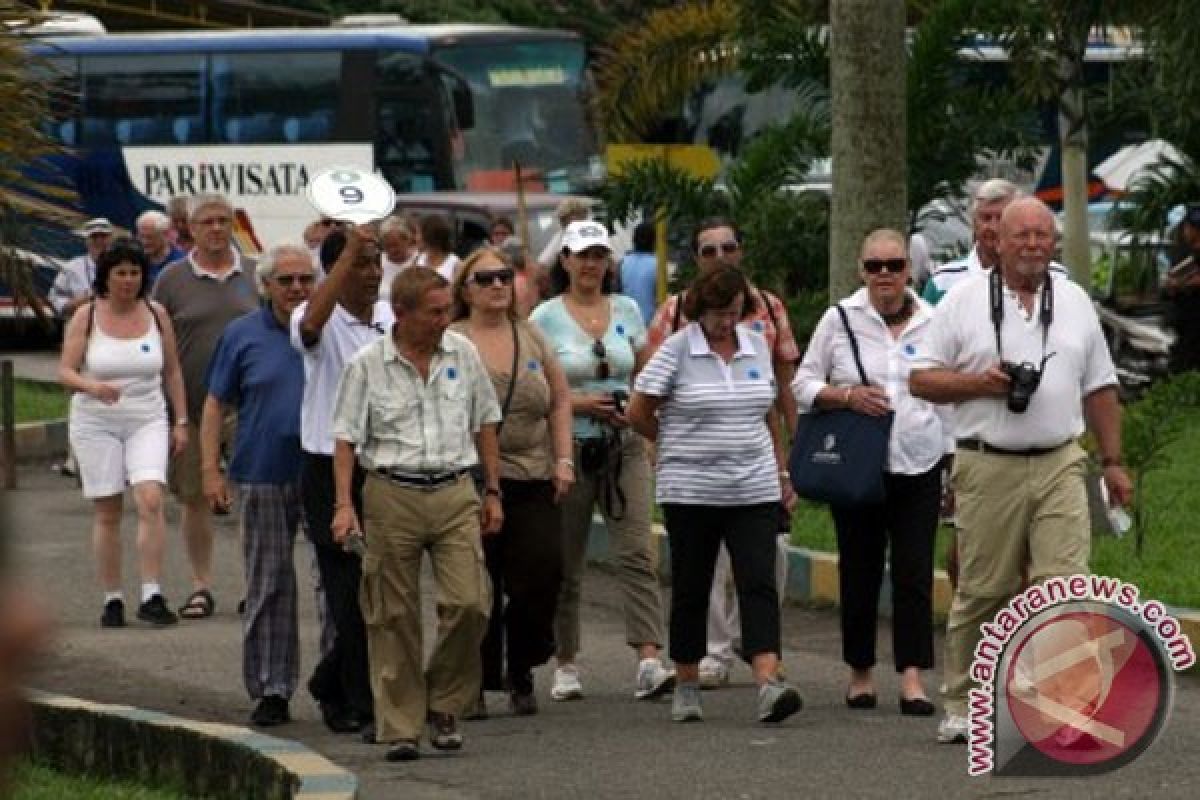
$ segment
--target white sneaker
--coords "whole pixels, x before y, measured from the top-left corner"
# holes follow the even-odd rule
[[[795,688],[776,678],[764,684],[759,688],[757,707],[759,723],[776,723],[781,722],[801,709],[803,705],[802,699]]]
[[[674,692],[671,716],[674,722],[703,721],[703,716],[698,685],[692,684],[679,684]]]
[[[675,685],[675,673],[664,668],[660,659],[654,658],[648,658],[640,660],[636,680],[635,698],[640,700],[656,698],[672,690]]]
[[[583,691],[579,676],[578,668],[573,665],[565,665],[555,669],[553,685],[550,694],[553,701],[561,701],[577,700],[583,697]]]
[[[722,688],[730,684],[730,670],[729,666],[716,657],[710,655],[704,657],[700,662],[698,667],[699,673],[699,687],[706,690]]]
[[[961,743],[965,744],[968,740],[968,721],[966,717],[947,713],[938,725],[937,738],[938,743],[955,744]]]

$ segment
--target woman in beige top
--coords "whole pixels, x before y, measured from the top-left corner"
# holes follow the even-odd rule
[[[453,284],[455,307],[453,328],[471,339],[487,367],[502,405],[503,417],[499,430],[504,525],[499,533],[483,538],[487,566],[493,585],[493,606],[488,633],[482,645],[484,690],[509,689],[513,712],[521,716],[537,713],[531,669],[546,662],[554,650],[553,623],[561,579],[561,518],[558,503],[575,481],[571,434],[572,416],[568,383],[550,347],[535,327],[518,317],[515,309],[514,270],[498,251],[485,246],[470,256],[463,264]],[[481,689],[480,705],[473,717],[487,716]]]

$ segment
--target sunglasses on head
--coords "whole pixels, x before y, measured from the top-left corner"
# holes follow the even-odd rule
[[[717,244],[705,244],[697,250],[702,257],[709,258],[715,257],[720,252],[729,255],[737,252],[740,248],[740,243],[735,240],[728,240]]]
[[[502,269],[479,271],[474,272],[471,276],[471,280],[477,285],[483,287],[493,286],[498,279],[500,285],[507,286],[513,282],[515,273],[513,269],[509,268],[502,268]]]
[[[600,360],[596,367],[595,377],[599,380],[605,380],[609,378],[611,372],[610,367],[607,361],[607,352],[603,343],[600,339],[596,339],[593,344],[591,351],[596,358]]]
[[[901,273],[907,267],[907,261],[903,258],[891,258],[889,259],[866,259],[862,261],[863,269],[869,274],[878,274],[885,270],[890,273],[895,274]]]

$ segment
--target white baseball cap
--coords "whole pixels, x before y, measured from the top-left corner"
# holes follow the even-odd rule
[[[609,243],[608,231],[601,223],[591,220],[583,220],[570,223],[565,230],[562,241],[563,247],[573,253],[578,253],[593,247],[600,246],[612,253],[612,249]]]
[[[102,217],[89,220],[78,230],[79,235],[86,237],[96,234],[106,234],[110,235],[114,233],[114,225],[107,219]]]

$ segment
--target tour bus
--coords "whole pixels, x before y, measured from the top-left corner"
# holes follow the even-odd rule
[[[295,237],[315,213],[305,202],[305,188],[312,174],[334,165],[376,169],[400,192],[513,190],[513,162],[518,161],[535,188],[563,194],[590,189],[603,179],[603,166],[586,110],[585,47],[579,36],[571,32],[484,25],[396,25],[376,28],[270,29],[211,32],[164,32],[42,38],[30,43],[57,98],[65,97],[42,127],[68,150],[61,167],[80,196],[80,211],[88,217],[103,216],[128,229],[142,209],[165,206],[170,197],[212,192],[227,195],[260,243]]]

